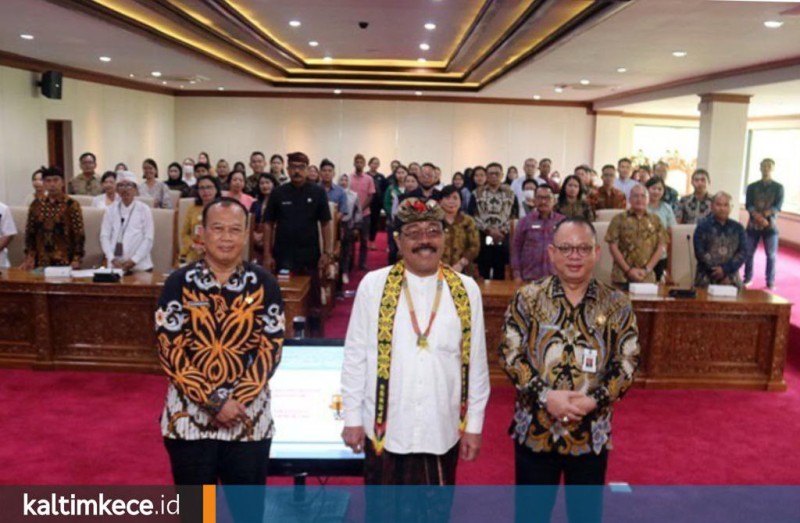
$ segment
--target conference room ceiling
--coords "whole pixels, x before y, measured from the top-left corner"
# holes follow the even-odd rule
[[[194,91],[334,93],[376,93],[460,96],[574,102],[584,102],[697,77],[800,56],[800,16],[782,13],[800,2],[722,2],[710,0],[633,0],[629,1],[538,0],[200,0],[3,0],[0,4],[0,47],[6,59],[24,57],[167,89],[179,95]],[[764,21],[778,19],[785,23],[778,29],[765,28]],[[20,34],[32,34],[34,40],[22,40]],[[369,22],[367,29],[359,28],[358,21]],[[687,53],[682,57],[672,56],[676,50]],[[437,25],[433,30],[425,29],[427,22]]]

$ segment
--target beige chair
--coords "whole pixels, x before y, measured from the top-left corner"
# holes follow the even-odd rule
[[[595,222],[610,222],[613,218],[615,216],[620,213],[626,211],[623,209],[601,209],[596,211],[596,217]]]
[[[82,211],[84,225],[85,241],[84,248],[85,254],[80,268],[91,268],[103,265],[104,261],[104,256],[100,241],[100,235],[105,209],[101,209],[83,206]]]
[[[154,239],[153,248],[151,254],[154,267],[154,273],[161,274],[169,272],[176,265],[177,259],[177,244],[176,240],[178,228],[176,220],[177,212],[173,209],[151,209],[154,225]]]
[[[195,205],[195,198],[180,198],[177,208],[178,212],[178,230],[180,230],[183,226],[188,209]]]
[[[94,196],[88,195],[70,195],[70,197],[81,205],[81,207],[92,207]]]
[[[683,288],[687,288],[693,285],[692,275],[696,272],[696,258],[694,253],[693,238],[696,224],[684,224],[674,226],[671,231],[672,236],[669,248],[670,268],[670,274],[672,282],[679,287]]]
[[[174,209],[177,209],[179,202],[181,198],[181,191],[177,190],[169,190]]]
[[[593,275],[597,280],[610,285],[611,283],[611,275],[613,267],[613,258],[610,251],[609,244],[604,240],[609,226],[608,222],[593,223],[597,233],[597,241],[601,248],[600,258],[594,268]]]
[[[11,206],[10,209],[17,231],[16,235],[7,248],[9,262],[12,267],[16,267],[22,264],[24,260],[25,240],[25,235],[28,212],[28,207],[22,206]]]
[[[148,196],[137,196],[135,199],[142,202],[149,206],[149,207],[154,208],[154,200],[152,197]]]

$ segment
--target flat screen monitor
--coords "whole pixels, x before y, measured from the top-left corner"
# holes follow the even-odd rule
[[[327,475],[348,475],[348,470],[359,476],[363,454],[355,454],[343,444],[341,434],[344,427],[341,390],[341,371],[344,353],[344,340],[316,339],[287,339],[284,344],[281,362],[270,382],[272,412],[275,424],[275,432],[271,448],[270,474],[295,474],[300,472],[317,473]]]

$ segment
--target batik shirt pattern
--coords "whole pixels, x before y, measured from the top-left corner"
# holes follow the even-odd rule
[[[204,262],[200,260],[173,273],[165,283],[156,313],[157,348],[160,364],[171,381],[161,419],[162,435],[167,438],[188,440],[211,439],[229,441],[256,441],[271,437],[273,429],[268,382],[280,362],[284,331],[283,304],[279,287],[275,279],[261,267],[247,263],[241,265],[225,284],[221,285]],[[214,425],[214,418],[229,397],[245,405],[248,420],[230,429]]]
[[[474,217],[479,230],[484,232],[491,228],[496,228],[505,233],[509,233],[511,220],[519,215],[516,196],[508,185],[502,184],[494,191],[487,184],[475,190],[471,203],[471,213]]]
[[[74,200],[66,196],[58,196],[34,200],[29,209],[26,226],[25,243],[25,255],[33,255],[35,267],[64,266],[81,262],[85,253],[85,236],[82,211],[80,205]]]
[[[630,301],[624,293],[592,279],[583,300],[574,307],[566,297],[559,279],[554,276],[526,285],[517,291],[505,314],[500,352],[501,363],[517,390],[515,413],[509,432],[514,440],[536,452],[554,452],[565,455],[598,454],[611,447],[612,405],[621,398],[632,384],[638,365],[640,351],[636,318]],[[598,407],[578,422],[565,423],[550,416],[543,401],[551,390],[571,390],[583,393],[595,399]],[[583,371],[583,360],[589,350],[596,351],[596,372]]]
[[[641,216],[637,216],[631,209],[615,216],[610,223],[604,240],[609,243],[616,243],[627,264],[633,268],[644,268],[654,254],[659,244],[668,242],[668,235],[659,217],[649,212]],[[625,283],[627,279],[624,270],[615,262],[612,271],[612,281],[616,283]],[[645,282],[655,283],[654,273],[650,272],[645,278]]]
[[[747,255],[747,242],[744,227],[739,223],[729,219],[722,224],[711,215],[698,223],[694,235],[693,243],[697,264],[697,268],[695,286],[704,287],[710,284],[730,284],[738,287],[742,286],[739,270],[744,263]],[[712,275],[713,268],[721,266],[725,277],[720,280],[715,280]]]
[[[711,213],[712,198],[707,193],[703,198],[698,200],[696,196],[693,194],[681,198],[677,206],[676,217],[678,223],[687,224],[696,224]]]

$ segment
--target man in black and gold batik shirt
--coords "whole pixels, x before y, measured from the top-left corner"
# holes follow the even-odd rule
[[[33,201],[29,208],[25,234],[25,259],[21,267],[27,271],[37,267],[60,266],[71,266],[75,269],[79,268],[84,255],[85,236],[82,212],[79,203],[64,193],[64,175],[58,168],[43,169],[43,181],[47,190],[47,196]]]
[[[721,191],[714,196],[712,203],[712,215],[700,220],[694,232],[693,243],[697,263],[695,283],[696,287],[707,287],[709,284],[743,286],[739,272],[747,257],[747,241],[745,231],[742,225],[729,218],[731,210],[731,196],[727,193]]]
[[[283,305],[279,287],[275,279],[261,267],[240,261],[247,236],[247,210],[236,200],[224,198],[208,205],[204,210],[202,235],[206,252],[204,259],[174,272],[166,281],[156,313],[157,348],[161,364],[170,381],[161,421],[162,434],[169,454],[176,484],[249,484],[263,485],[266,479],[269,450],[273,429],[268,382],[280,360],[284,331]]]
[[[632,305],[625,294],[593,279],[592,270],[600,255],[593,226],[582,218],[569,218],[559,224],[548,250],[556,275],[527,285],[517,291],[506,313],[500,350],[502,364],[517,390],[514,418],[509,431],[515,442],[515,471],[517,485],[559,485],[563,473],[565,485],[604,485],[607,462],[607,452],[611,447],[611,423],[613,406],[632,384],[639,359],[638,331]],[[567,498],[570,521],[598,521],[602,511],[602,492],[586,492],[578,499],[568,489]],[[543,495],[535,514],[517,515],[522,519],[530,521],[549,521],[556,489],[537,490]]]

